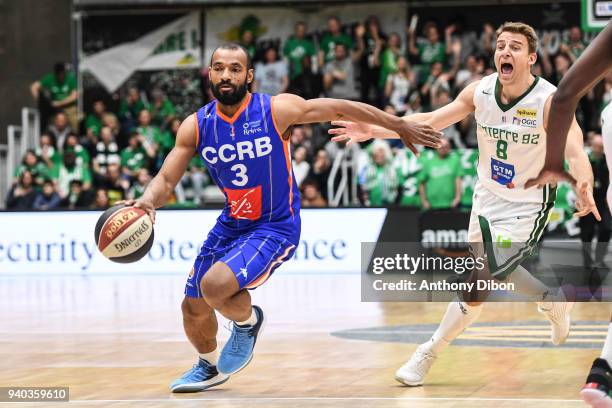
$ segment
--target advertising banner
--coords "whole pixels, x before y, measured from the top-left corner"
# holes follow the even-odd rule
[[[107,260],[97,250],[94,239],[94,226],[101,212],[74,212],[0,213],[0,274],[29,274],[64,273],[84,274],[101,273],[188,273],[207,234],[215,222],[220,210],[169,210],[158,212],[155,227],[155,241],[148,255],[138,262],[130,264],[118,264]],[[377,241],[387,213],[387,209],[302,210],[302,238],[293,258],[280,269],[284,272],[335,272],[358,273],[360,269],[360,252],[361,242]]]

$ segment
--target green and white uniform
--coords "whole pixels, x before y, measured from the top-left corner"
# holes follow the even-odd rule
[[[555,199],[555,188],[548,185],[541,189],[535,188],[524,190],[524,184],[528,179],[536,177],[544,164],[546,149],[546,133],[544,127],[544,108],[547,100],[556,88],[544,79],[536,77],[532,85],[518,98],[510,104],[501,103],[501,86],[496,73],[483,78],[475,90],[474,97],[475,113],[479,151],[478,178],[475,188],[468,236],[470,243],[493,243],[485,246],[492,275],[503,279],[516,268],[525,257],[529,256],[533,247],[539,240],[544,230]]]

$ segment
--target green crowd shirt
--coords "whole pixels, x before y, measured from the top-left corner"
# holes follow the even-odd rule
[[[140,147],[134,149],[129,146],[122,150],[120,155],[121,159],[121,166],[127,168],[131,171],[136,171],[146,166],[146,161],[147,157],[144,148]]]
[[[443,159],[436,153],[430,150],[427,154],[423,154],[421,163],[422,169],[418,176],[419,183],[425,183],[425,191],[426,197],[432,209],[438,209],[451,208],[453,200],[455,196],[455,179],[460,176],[462,171],[459,155],[455,152],[451,152]]]
[[[397,169],[399,182],[402,187],[402,193],[400,201],[401,206],[421,207],[420,199],[418,187],[419,183],[417,178],[418,174],[421,169],[421,164],[419,159],[410,149],[404,149],[397,155],[396,167]]]
[[[325,60],[325,64],[333,60],[334,60],[335,52],[335,44],[345,44],[347,51],[347,56],[354,47],[353,41],[351,37],[345,34],[340,34],[336,36],[332,36],[331,34],[325,34],[322,39],[320,45],[320,49],[324,52]]]
[[[64,83],[59,83],[54,73],[50,73],[45,75],[40,81],[41,87],[49,91],[50,92],[52,101],[61,101],[69,97],[71,93],[77,89],[77,82],[74,73],[70,72],[65,73]]]
[[[465,149],[460,153],[461,169],[462,192],[460,201],[460,205],[466,207],[471,207],[472,205],[474,189],[477,179],[478,149]]]
[[[299,39],[292,37],[284,44],[283,53],[289,62],[289,69],[290,79],[294,79],[301,74],[303,69],[302,65],[302,61],[305,56],[312,56],[316,55],[316,52],[314,44],[311,40],[305,39]]]
[[[425,42],[417,46],[419,54],[420,59],[422,64],[428,67],[435,62],[441,62],[443,65],[446,61],[446,48],[445,44],[441,42],[437,42],[433,44],[429,42]]]

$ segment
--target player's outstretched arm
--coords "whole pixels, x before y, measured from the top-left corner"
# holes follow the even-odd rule
[[[601,80],[612,66],[612,21],[606,27],[587,48],[565,75],[552,99],[547,129],[547,148],[545,164],[539,175],[525,184],[525,189],[532,186],[546,184],[564,180],[575,183],[572,177],[564,171],[563,167],[566,142],[578,102],[595,84]]]
[[[593,172],[588,157],[584,151],[582,130],[580,128],[575,118],[572,113],[571,126],[568,133],[568,139],[563,159],[567,160],[569,167],[569,173],[562,170],[564,175],[562,179],[571,181],[577,194],[576,207],[578,211],[575,216],[585,216],[592,212],[598,220],[602,220],[596,206],[593,196]],[[549,133],[552,112],[551,109],[553,96],[550,96],[546,102],[544,109],[544,125],[548,135]],[[529,186],[537,185],[540,187],[545,184],[554,183],[561,178],[549,178],[549,174],[542,178],[542,172],[539,177],[535,179],[528,180]],[[548,139],[546,143],[552,143]],[[538,183],[539,179],[543,182]]]
[[[574,116],[568,135],[565,156],[569,166],[569,172],[575,181],[575,190],[577,194],[576,205],[577,211],[576,216],[585,216],[591,213],[600,221],[601,217],[598,211],[593,195],[593,188],[594,178],[591,165],[587,155],[584,150],[583,141],[583,134]]]
[[[480,81],[476,81],[467,86],[458,96],[454,101],[434,111],[426,113],[418,113],[401,118],[408,123],[423,123],[432,127],[438,131],[444,129],[453,124],[458,122],[474,111],[475,107],[473,101],[475,89]],[[360,142],[373,138],[399,138],[398,134],[390,129],[365,123],[360,123],[345,121],[332,121],[332,124],[340,127],[334,129],[330,129],[329,133],[333,135],[332,141],[347,141],[347,143]]]
[[[440,133],[427,125],[405,121],[398,117],[386,113],[372,106],[363,103],[331,98],[319,98],[307,100],[293,94],[281,94],[273,98],[272,107],[280,132],[284,132],[289,126],[296,124],[324,122],[344,119],[349,121],[371,123],[389,129],[398,134],[407,147],[416,152],[415,144],[421,144],[427,146],[438,147]]]
[[[170,152],[166,158],[159,172],[152,180],[147,187],[142,197],[137,200],[131,200],[124,202],[128,205],[132,205],[144,209],[150,216],[154,223],[155,217],[155,209],[164,205],[173,192],[175,187],[183,175],[190,161],[195,154],[198,135],[197,124],[194,113],[183,121],[178,131],[175,146]]]

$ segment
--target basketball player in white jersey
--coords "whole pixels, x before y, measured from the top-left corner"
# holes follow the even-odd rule
[[[612,71],[612,21],[606,27],[591,43],[580,57],[563,78],[552,100],[549,131],[549,141],[547,148],[546,161],[539,175],[534,179],[527,182],[526,187],[565,180],[574,183],[573,177],[563,170],[563,154],[571,119],[578,103],[585,94],[606,75]],[[612,388],[612,321],[611,321],[600,357],[595,359],[581,394],[585,402],[596,408],[612,408],[612,399],[610,395]],[[608,159],[608,168],[612,177],[612,117],[612,102],[601,113],[602,131],[605,155]],[[605,211],[612,209],[612,189],[609,185],[607,195],[608,207]]]
[[[436,129],[444,129],[474,112],[476,117],[479,150],[478,179],[475,189],[468,234],[470,244],[499,241],[522,243],[510,257],[488,256],[488,272],[497,279],[514,284],[515,291],[537,302],[539,309],[552,324],[551,339],[555,345],[563,343],[569,334],[571,303],[562,291],[552,291],[519,265],[540,238],[548,220],[548,215],[554,204],[555,187],[547,184],[543,188],[524,190],[524,183],[541,169],[545,159],[547,130],[551,98],[556,88],[545,80],[531,75],[530,68],[536,61],[537,35],[532,27],[522,23],[505,23],[498,29],[495,55],[494,59],[497,72],[467,86],[454,101],[436,111],[408,116],[405,120],[423,121]],[[450,303],[440,325],[430,340],[419,346],[409,361],[396,372],[396,379],[405,385],[416,386],[423,384],[425,376],[440,352],[478,318],[483,303],[455,301]],[[574,120],[570,129],[565,157],[570,167],[570,172],[582,188],[578,192],[578,215],[583,216],[592,212],[599,218],[592,196],[593,175],[589,161],[583,149],[582,131]],[[337,121],[332,123],[342,127],[330,130],[336,141],[360,142],[372,138],[397,138],[398,136],[385,129],[361,123]]]

